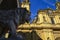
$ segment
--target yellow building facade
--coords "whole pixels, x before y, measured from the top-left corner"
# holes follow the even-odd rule
[[[56,7],[56,10],[53,10],[49,8],[48,9],[40,10],[36,13],[38,14],[36,18],[31,24],[29,23],[21,24],[18,28],[17,32],[20,32],[23,37],[24,40],[60,40],[60,2],[57,2],[56,5],[57,9]],[[22,7],[28,8],[27,9],[29,12],[30,10],[30,5],[28,0],[26,0],[24,4],[24,1],[21,6]],[[26,3],[26,4],[25,5],[25,3]]]

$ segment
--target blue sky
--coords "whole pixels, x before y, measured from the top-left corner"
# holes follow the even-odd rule
[[[37,11],[40,9],[44,9],[48,8],[48,7],[53,9],[54,11],[56,9],[55,2],[56,4],[56,0],[30,0],[30,5],[31,3],[30,7],[31,15],[31,19],[35,19],[33,18],[37,15]],[[59,0],[59,1],[60,1],[60,0]]]

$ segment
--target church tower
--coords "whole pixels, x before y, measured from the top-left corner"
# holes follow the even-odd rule
[[[21,6],[22,8],[26,8],[30,13],[30,4],[29,0],[23,0]]]
[[[30,23],[26,23],[22,24],[17,28],[20,28],[16,31],[19,32],[19,31],[23,33],[21,33],[23,37],[23,39],[28,40],[60,40],[60,2],[58,2],[58,0],[56,2],[56,10],[52,10],[52,9],[48,7],[47,9],[38,10],[37,14],[35,18],[32,23],[28,24]],[[30,5],[29,0],[22,0],[21,8],[22,7],[23,8],[25,8],[29,11],[27,12],[30,12],[30,6],[29,8]],[[23,12],[23,11],[22,10],[22,12]],[[25,15],[25,12],[24,13]],[[24,18],[24,17],[23,16],[23,18]],[[26,36],[25,37],[25,35],[26,35]]]

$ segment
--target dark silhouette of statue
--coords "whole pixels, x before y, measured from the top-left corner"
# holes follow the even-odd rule
[[[29,22],[29,19],[26,19],[30,16],[26,13],[28,13],[26,9],[22,10],[20,7],[19,11],[21,12],[18,12],[17,1],[18,0],[3,0],[0,4],[0,40],[2,40],[2,37],[3,39],[7,31],[9,34],[9,35],[8,39],[13,40],[18,40],[14,38],[20,38],[16,36],[18,35],[17,34],[16,30],[20,22],[21,25],[22,24],[21,22],[21,20],[24,24],[26,20],[26,22]],[[22,21],[22,20],[23,20],[23,21]]]
[[[4,10],[15,9],[17,8],[17,0],[3,0],[0,4],[0,10]]]
[[[17,8],[17,0],[3,0],[0,4],[0,40],[2,40],[2,37],[3,39],[7,31],[9,34],[9,38],[14,38],[11,40],[15,40],[13,39],[17,37],[16,30],[16,29],[18,25],[19,19],[19,14]]]

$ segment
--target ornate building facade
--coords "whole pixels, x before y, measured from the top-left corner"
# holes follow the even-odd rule
[[[18,28],[17,32],[18,32],[22,35],[24,40],[60,40],[60,2],[56,2],[56,10],[53,10],[49,8],[48,9],[40,10],[36,13],[39,15],[37,15],[35,20],[30,24],[31,23],[25,23],[20,25]],[[29,0],[24,0],[21,5],[22,8],[26,8],[30,13],[30,4]]]

